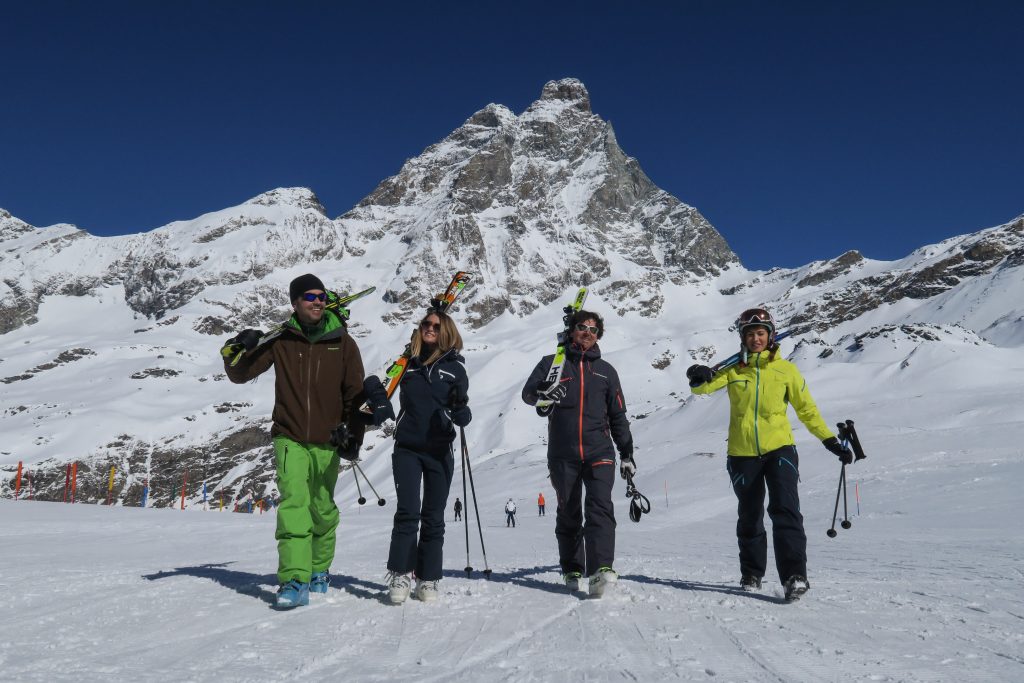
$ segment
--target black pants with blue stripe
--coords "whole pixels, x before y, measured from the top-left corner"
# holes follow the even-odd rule
[[[767,487],[769,502],[767,509],[772,523],[773,544],[777,571],[782,582],[795,575],[806,577],[806,540],[798,493],[798,455],[795,446],[787,446],[756,457],[732,456],[727,457],[727,467],[738,502],[738,519],[736,529],[742,575],[764,577],[767,564],[767,536],[763,521],[765,492]]]

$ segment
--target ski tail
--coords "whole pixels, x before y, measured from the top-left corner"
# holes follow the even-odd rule
[[[351,313],[348,308],[349,304],[374,292],[377,288],[374,286],[353,294],[341,295],[335,292],[328,290],[328,302],[325,308],[334,312],[346,326]]]
[[[544,379],[551,388],[560,381],[565,362],[566,348],[571,337],[570,325],[575,314],[582,309],[588,294],[588,287],[581,287],[578,291],[574,301],[563,309],[563,320],[564,330],[557,335],[558,345],[550,369]],[[552,405],[551,401],[541,399],[535,404],[539,411]]]
[[[446,313],[456,299],[461,293],[472,277],[472,273],[464,271],[460,271],[455,274],[445,292],[433,298],[430,303],[430,308],[438,312]]]
[[[453,277],[445,291],[431,299],[428,309],[445,314],[465,288],[473,274],[466,271],[458,271]],[[405,374],[411,354],[411,344],[407,344],[404,350],[395,360],[391,362],[382,375],[381,380],[389,399],[393,396]],[[373,409],[365,402],[360,408],[363,413],[371,414]]]

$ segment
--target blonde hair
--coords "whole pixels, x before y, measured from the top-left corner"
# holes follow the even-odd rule
[[[441,325],[438,334],[438,342],[436,348],[424,362],[425,365],[430,365],[452,349],[459,351],[463,349],[463,341],[453,319],[445,313],[429,309],[412,334],[410,345],[411,355],[418,358],[425,347],[421,336],[420,327],[432,315],[437,316]]]

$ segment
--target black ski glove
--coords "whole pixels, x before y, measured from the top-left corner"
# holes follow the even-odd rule
[[[331,433],[330,438],[330,444],[334,446],[340,458],[350,462],[355,462],[359,460],[359,452],[361,445],[352,437],[347,424],[342,423],[335,428]]]
[[[457,384],[452,386],[449,395],[450,416],[453,423],[459,427],[464,427],[468,425],[472,418],[472,414],[468,404],[468,395],[463,391],[461,386]]]
[[[376,426],[380,426],[388,419],[395,419],[395,414],[393,408],[386,391],[380,379],[376,375],[372,375],[365,378],[363,384],[363,389],[366,402],[372,410],[371,423]]]
[[[225,343],[221,350],[222,355],[226,358],[236,356],[241,350],[249,351],[256,347],[259,341],[264,336],[261,331],[253,329],[245,329]]]
[[[686,376],[689,382],[689,387],[698,387],[711,381],[715,373],[711,368],[705,365],[695,364],[689,367],[686,372]]]
[[[627,480],[635,475],[637,468],[633,456],[633,450],[631,446],[627,451],[620,453],[620,464],[619,469],[621,478]]]
[[[837,456],[844,465],[848,465],[853,462],[854,456],[849,447],[843,444],[835,437],[830,437],[822,441],[826,449]]]
[[[552,386],[545,380],[540,380],[535,386],[535,392],[540,400],[550,401],[554,403],[559,403],[567,394],[567,387],[564,382],[560,382]]]

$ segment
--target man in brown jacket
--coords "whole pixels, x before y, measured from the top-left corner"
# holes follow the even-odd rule
[[[276,375],[272,433],[280,502],[278,507],[276,536],[279,554],[277,607],[287,608],[308,604],[309,592],[325,593],[329,584],[328,570],[334,557],[339,512],[333,497],[339,470],[339,448],[347,459],[356,460],[366,426],[358,414],[363,392],[363,365],[358,347],[339,316],[326,308],[327,292],[322,282],[310,273],[292,280],[289,291],[294,313],[274,341],[260,344],[262,333],[248,328],[227,342],[222,349],[227,376],[233,383],[245,383],[274,366]],[[230,363],[242,349],[246,351],[234,367]],[[340,444],[336,437],[347,429]]]

